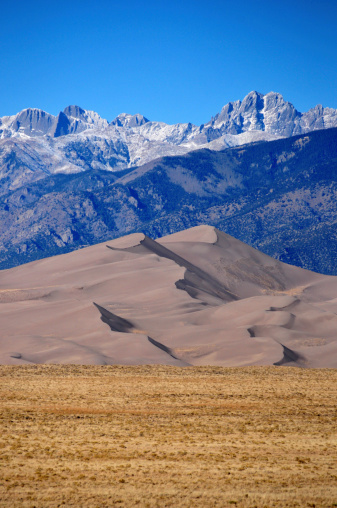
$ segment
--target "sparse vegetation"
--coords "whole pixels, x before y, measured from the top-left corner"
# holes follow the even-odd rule
[[[336,430],[337,371],[332,369],[310,370],[270,367],[228,368],[211,367],[193,368],[179,368],[163,366],[105,366],[33,365],[29,366],[1,366],[1,417],[0,450],[1,461],[0,506],[12,507],[87,506],[161,506],[314,507],[331,507],[337,505]]]

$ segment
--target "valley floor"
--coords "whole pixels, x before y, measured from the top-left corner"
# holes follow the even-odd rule
[[[310,507],[337,507],[336,431],[337,369],[318,370],[278,367],[223,368],[217,367],[182,368],[163,366],[104,366],[30,365],[26,366],[0,366],[0,451],[1,455],[0,506],[15,507],[98,506],[169,506]]]

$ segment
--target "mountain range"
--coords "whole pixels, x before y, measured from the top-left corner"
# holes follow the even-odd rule
[[[260,94],[252,91],[244,100],[227,104],[213,119],[198,127],[191,124],[168,125],[160,122],[151,122],[142,115],[121,114],[109,124],[95,113],[71,105],[56,117],[37,109],[27,109],[14,116],[1,118],[0,126],[0,268],[7,268],[43,257],[66,252],[140,230],[155,238],[198,225],[209,223],[274,257],[285,262],[327,274],[337,274],[336,197],[337,126],[337,110],[317,106],[306,113],[300,113],[278,93]]]
[[[330,108],[324,108],[320,104],[305,113],[299,113],[291,103],[284,100],[281,94],[273,92],[264,95],[253,90],[242,100],[228,103],[209,121],[199,127],[190,123],[170,126],[162,122],[152,122],[140,114],[133,115],[122,113],[109,123],[95,112],[82,109],[78,106],[68,106],[56,116],[50,114],[40,109],[32,108],[25,109],[15,115],[0,118],[0,138],[17,137],[21,138],[30,137],[43,137],[54,138],[82,132],[87,130],[104,131],[110,128],[112,137],[114,132],[113,128],[139,128],[140,133],[150,140],[156,141],[160,140],[179,145],[194,141],[198,146],[227,134],[236,135],[246,132],[261,131],[271,134],[287,137],[317,129],[327,128],[337,126],[337,110]]]
[[[209,223],[245,242],[282,261],[326,274],[337,274],[337,242],[336,231],[337,209],[337,128],[332,128],[268,142],[255,143],[218,151],[203,149],[191,152],[185,155],[161,158],[139,167],[118,172],[111,172],[93,169],[76,174],[56,174],[6,192],[0,197],[0,268],[7,268],[36,259],[69,251],[137,231],[142,231],[155,239],[193,226]]]
[[[0,118],[0,182],[2,191],[16,189],[22,185],[56,173],[74,173],[92,169],[117,171],[142,165],[162,156],[173,155],[182,155],[199,148],[218,150],[260,140],[269,140],[301,134],[314,130],[333,127],[337,127],[337,110],[319,105],[304,113],[298,111],[278,93],[271,92],[264,95],[257,92],[251,92],[241,101],[231,102],[224,106],[221,111],[200,127],[187,122],[173,125],[150,121],[142,115],[121,114],[110,123],[94,112],[85,110],[77,106],[68,106],[59,115],[54,116],[39,109],[26,109],[15,115]]]

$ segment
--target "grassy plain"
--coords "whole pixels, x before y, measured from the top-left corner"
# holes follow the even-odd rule
[[[103,506],[274,507],[330,507],[337,506],[337,417],[336,412],[337,390],[337,371],[331,369],[311,370],[277,367],[221,368],[216,367],[186,368],[155,366],[149,367],[44,365],[40,366],[0,366],[1,411],[0,442],[1,461],[0,506],[10,507]]]

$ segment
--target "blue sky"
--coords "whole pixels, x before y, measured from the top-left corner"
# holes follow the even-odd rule
[[[120,112],[141,113],[151,119],[171,123],[191,121],[196,124],[207,122],[225,103],[242,98],[253,89],[261,92],[278,91],[300,111],[305,111],[318,103],[337,108],[337,29],[337,2],[322,0],[243,1],[137,0],[74,0],[51,2],[36,0],[1,2],[0,19],[0,116],[13,114],[27,107],[37,107],[56,114],[70,104],[76,104],[86,109],[92,109],[110,121]]]

